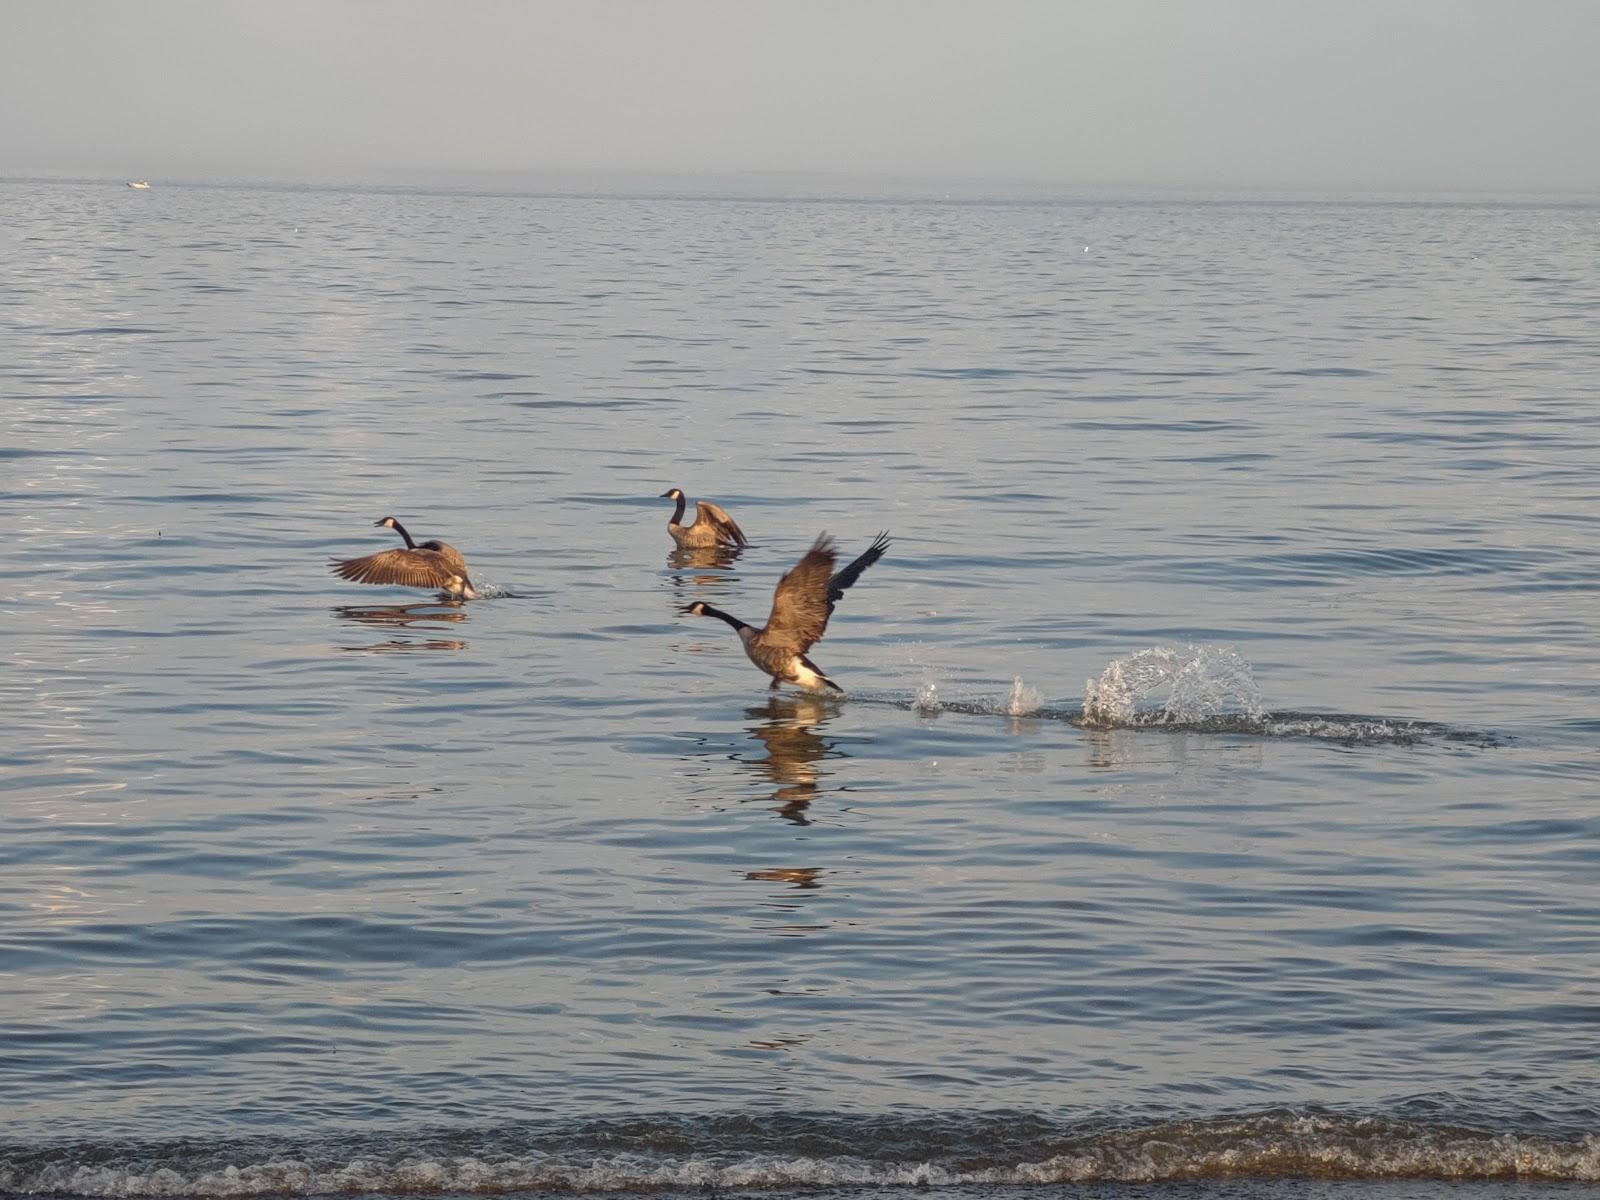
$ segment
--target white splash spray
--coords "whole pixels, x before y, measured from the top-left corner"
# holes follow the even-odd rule
[[[1043,698],[1038,690],[1024,683],[1020,676],[1014,678],[1012,687],[1004,705],[1004,710],[1007,715],[1014,717],[1021,717],[1033,715],[1042,704]]]
[[[942,704],[938,697],[936,685],[931,681],[922,685],[917,692],[913,705],[916,712],[925,715],[934,715],[940,712],[942,708]]]
[[[1220,716],[1241,716],[1257,722],[1266,715],[1249,663],[1231,647],[1189,644],[1182,647],[1157,646],[1112,662],[1097,679],[1087,680],[1082,723],[1097,727],[1172,724],[1198,724]],[[1156,707],[1141,702],[1165,689],[1167,697]]]
[[[474,589],[479,599],[515,598],[516,594],[509,589],[494,583],[484,582],[474,582]]]

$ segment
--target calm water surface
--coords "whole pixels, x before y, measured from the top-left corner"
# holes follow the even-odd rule
[[[1331,1176],[1397,1199],[1436,1179],[1600,1179],[1600,208],[1576,205],[976,204],[627,199],[8,183],[0,187],[0,638],[0,769],[0,1191],[107,1195],[942,1186],[985,1193],[1076,1180],[1083,1195],[1179,1195],[1191,1175],[1269,1196],[1275,1180]],[[895,544],[844,600],[814,658],[851,693],[838,700],[767,691],[726,627],[676,612],[701,598],[760,623],[777,577],[825,529],[852,555],[884,528]],[[488,598],[462,605],[332,578],[326,561],[388,547],[388,514],[462,549]],[[730,562],[674,558],[659,494],[673,484],[726,505],[756,544]],[[1083,728],[1085,682],[1124,679],[1116,728]]]

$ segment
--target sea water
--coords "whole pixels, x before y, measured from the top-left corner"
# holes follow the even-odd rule
[[[430,190],[0,184],[0,568],[0,1097],[0,1192],[86,1195],[1007,1189],[1224,1187],[1242,1195],[1335,1195],[1383,1179],[1398,1197],[1461,1181],[1594,1181],[1600,1128],[1600,554],[1600,209],[1582,204],[1121,202],[558,196]],[[777,580],[825,529],[851,558],[887,529],[893,546],[843,598],[813,656],[847,695],[770,694],[726,626],[680,613],[698,599],[762,624]],[[485,599],[463,603],[335,579],[327,562],[397,545],[380,516],[460,548]],[[754,545],[704,562],[672,553],[668,487],[723,504]]]

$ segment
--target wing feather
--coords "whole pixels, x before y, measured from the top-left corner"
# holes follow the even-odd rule
[[[464,558],[453,546],[438,540],[431,540],[421,544],[420,548],[436,552],[442,565],[451,573],[468,579],[469,575]]]
[[[722,539],[740,547],[748,546],[748,538],[729,514],[717,504],[704,500],[696,500],[696,524],[704,522],[714,529]]]
[[[771,614],[760,636],[761,641],[769,646],[802,654],[821,638],[825,630],[830,610],[828,591],[835,560],[835,546],[830,536],[823,532],[803,558],[781,578],[775,590]]]
[[[343,578],[359,583],[381,585],[385,584],[424,588],[446,588],[453,576],[461,572],[451,570],[443,555],[431,550],[395,548],[360,558],[334,561],[332,570]]]
[[[890,544],[890,539],[886,532],[880,532],[866,551],[831,578],[827,592],[827,605],[830,616],[834,606],[843,595],[844,591],[853,585],[864,571],[880,559]]]

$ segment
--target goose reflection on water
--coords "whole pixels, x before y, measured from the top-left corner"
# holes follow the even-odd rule
[[[742,547],[721,545],[694,547],[679,547],[668,553],[667,560],[671,585],[676,593],[694,598],[706,595],[725,595],[731,592],[730,584],[737,581],[738,575],[723,574],[736,563],[742,551]]]
[[[359,624],[401,631],[442,632],[452,623],[465,622],[468,616],[463,599],[440,599],[434,601],[382,606],[334,606],[332,611],[336,617]],[[368,653],[431,651],[458,651],[468,646],[464,640],[436,637],[413,638],[405,637],[392,637],[388,640],[361,645],[346,645],[338,648],[351,652]]]
[[[791,867],[789,868],[774,868],[746,871],[744,877],[748,880],[755,881],[785,883],[799,889],[811,890],[819,888],[818,876],[824,873],[822,868],[809,867],[805,868]]]
[[[745,708],[745,717],[756,722],[748,727],[753,738],[761,743],[767,752],[764,758],[740,758],[741,764],[777,786],[771,796],[781,817],[800,825],[811,824],[807,809],[820,790],[819,785],[826,772],[817,765],[825,758],[845,756],[818,731],[837,708],[835,702],[821,695],[771,696],[764,705]]]

